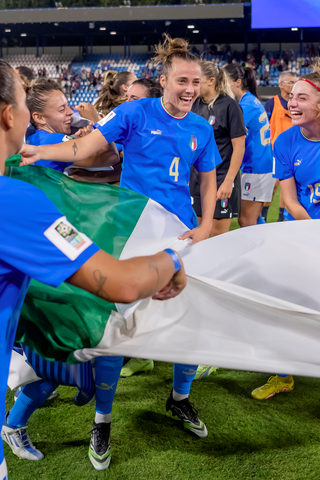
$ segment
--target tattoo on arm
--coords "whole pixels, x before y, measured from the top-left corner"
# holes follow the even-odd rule
[[[101,270],[96,270],[93,272],[93,276],[97,286],[97,288],[93,293],[98,296],[106,300],[110,301],[109,298],[109,296],[104,289],[104,286],[106,282],[107,278],[105,275],[104,277],[100,271]]]
[[[148,263],[149,269],[154,269],[156,271],[157,275],[157,288],[158,290],[159,280],[159,272],[158,267],[155,261],[150,259],[149,261],[148,259]]]
[[[75,141],[72,147],[74,154],[74,156],[76,156],[78,149],[77,144],[76,146],[76,142]]]

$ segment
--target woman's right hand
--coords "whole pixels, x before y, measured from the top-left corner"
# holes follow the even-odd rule
[[[20,166],[24,166],[32,164],[35,162],[39,161],[41,159],[40,154],[40,148],[36,146],[25,144],[24,144],[19,152],[19,154],[22,156]]]
[[[94,123],[97,123],[100,119],[98,114],[95,108],[92,104],[84,102],[81,102],[80,104],[74,107],[75,111],[76,109],[81,116],[82,117],[90,120]]]

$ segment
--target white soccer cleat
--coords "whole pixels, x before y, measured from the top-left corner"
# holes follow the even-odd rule
[[[15,429],[11,427],[8,423],[9,411],[5,418],[5,422],[2,427],[1,434],[2,439],[11,447],[13,453],[20,458],[35,461],[40,460],[45,457],[39,450],[34,447],[27,432],[27,427],[25,426]]]

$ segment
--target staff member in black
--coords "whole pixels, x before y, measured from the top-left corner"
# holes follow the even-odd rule
[[[241,187],[240,168],[244,154],[246,130],[241,108],[235,100],[229,85],[225,71],[217,68],[214,63],[204,60],[201,64],[202,73],[200,95],[193,105],[192,111],[206,119],[212,125],[217,146],[219,150],[222,162],[216,169],[217,179],[217,198],[211,232],[211,237],[228,232],[233,217],[239,217],[241,208]],[[197,170],[193,167],[191,172],[190,183],[190,191],[194,201],[193,206],[200,222],[202,217],[200,195],[200,185]]]

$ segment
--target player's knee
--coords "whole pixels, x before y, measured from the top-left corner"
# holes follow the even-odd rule
[[[241,228],[251,226],[256,224],[258,220],[250,217],[240,217],[238,221],[239,224]]]

